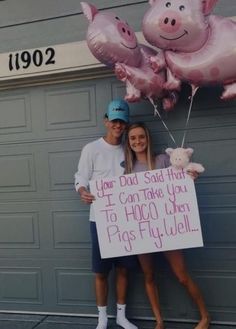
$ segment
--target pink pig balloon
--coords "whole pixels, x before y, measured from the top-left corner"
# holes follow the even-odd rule
[[[118,79],[126,83],[126,94],[125,99],[130,102],[139,101],[142,97],[154,100],[155,98],[162,99],[164,110],[171,110],[177,101],[176,93],[164,90],[163,86],[166,81],[165,69],[155,74],[150,65],[150,56],[164,57],[163,51],[158,52],[151,48],[138,43],[135,33],[129,25],[112,12],[99,12],[95,6],[85,2],[81,2],[82,9],[90,24],[87,33],[87,43],[89,48],[92,53],[100,62],[113,69]]]
[[[195,88],[199,86],[210,84],[223,84],[225,89],[221,99],[229,99],[236,98],[236,23],[227,18],[216,16],[210,14],[217,0],[176,0],[172,1],[162,0],[149,0],[151,6],[144,16],[142,29],[144,36],[149,43],[165,50],[165,61],[161,61],[158,57],[151,57],[152,68],[157,72],[167,64],[167,79],[166,88],[171,90],[178,89],[182,80],[190,83]]]

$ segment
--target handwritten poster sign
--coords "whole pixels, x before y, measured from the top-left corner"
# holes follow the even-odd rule
[[[106,258],[119,256],[154,252],[203,246],[202,236],[194,182],[183,170],[176,170],[170,167],[165,169],[155,170],[137,173],[110,178],[105,178],[90,182],[90,190],[96,199],[94,206],[100,249],[102,257]]]

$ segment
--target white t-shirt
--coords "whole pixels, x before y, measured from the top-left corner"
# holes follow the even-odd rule
[[[94,180],[100,178],[104,178],[122,175],[124,172],[124,153],[122,145],[112,145],[106,142],[103,137],[99,139],[87,144],[82,150],[81,155],[78,166],[78,170],[75,174],[75,188],[77,192],[81,186],[88,188],[90,180]],[[90,221],[95,221],[94,214],[93,206],[91,203],[90,210]]]

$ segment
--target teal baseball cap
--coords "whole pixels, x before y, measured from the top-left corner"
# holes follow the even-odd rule
[[[115,99],[117,100],[113,100],[109,103],[107,113],[107,117],[109,121],[116,120],[121,120],[127,123],[129,122],[129,106],[127,102],[122,99]]]

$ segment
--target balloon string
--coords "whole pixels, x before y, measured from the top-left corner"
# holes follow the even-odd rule
[[[176,146],[177,146],[176,142],[172,134],[162,118],[160,112],[159,112],[157,104],[156,105],[151,97],[148,97],[149,101],[150,101],[154,108],[154,113],[155,117],[157,114],[160,119],[163,125],[167,131],[170,137]]]
[[[191,101],[190,102],[188,113],[185,126],[185,129],[181,145],[181,147],[184,147],[185,140],[187,132],[187,128],[189,123],[191,111],[192,109],[194,97],[199,87],[193,86],[192,84],[192,93],[190,97]]]

